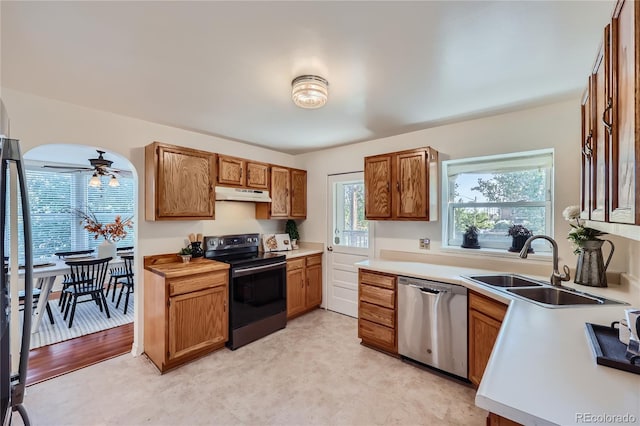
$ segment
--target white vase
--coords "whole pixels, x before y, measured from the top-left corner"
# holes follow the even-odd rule
[[[97,247],[98,251],[97,252],[97,258],[106,258],[110,257],[116,259],[116,244],[105,239],[104,239],[102,243]]]

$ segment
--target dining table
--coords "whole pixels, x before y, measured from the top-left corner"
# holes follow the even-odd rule
[[[37,305],[33,312],[31,333],[37,332],[40,326],[45,309],[55,282],[56,278],[71,273],[70,267],[66,262],[96,259],[96,256],[83,256],[81,257],[71,257],[60,259],[43,260],[34,261],[33,277],[36,281],[34,288],[39,288],[41,292]],[[109,269],[120,266],[124,264],[124,260],[119,256],[109,261]],[[23,277],[25,272],[23,268],[19,268],[19,276]]]

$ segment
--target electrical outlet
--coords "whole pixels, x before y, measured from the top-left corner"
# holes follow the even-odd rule
[[[428,238],[423,238],[419,239],[419,248],[422,249],[429,249],[430,247],[430,239]]]

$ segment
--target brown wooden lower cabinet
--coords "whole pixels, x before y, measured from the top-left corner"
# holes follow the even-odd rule
[[[367,270],[359,269],[358,337],[362,339],[363,344],[379,349],[392,354],[397,354],[397,307],[396,276]]]
[[[203,259],[194,260],[188,264],[173,262],[178,258],[174,255],[145,256],[144,287],[144,351],[148,358],[163,372],[215,350],[223,347],[228,338],[228,265],[221,263]]]
[[[291,319],[316,308],[320,306],[322,302],[322,254],[314,254],[313,255],[295,258],[287,260],[287,319]]]
[[[486,426],[522,426],[521,424],[493,413],[489,413],[486,420]]]
[[[496,340],[498,336],[502,322],[508,307],[504,304],[469,290],[468,335],[468,353],[469,379],[474,385],[478,386],[481,380]]]

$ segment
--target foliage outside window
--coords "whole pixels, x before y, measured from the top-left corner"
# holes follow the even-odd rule
[[[462,235],[469,226],[475,226],[478,230],[478,240],[481,248],[508,249],[511,244],[510,230],[515,225],[528,229],[534,234],[552,235],[552,202],[553,150],[541,150],[527,152],[447,161],[443,162],[443,203],[444,209],[443,246],[459,247],[462,241]],[[535,242],[537,252],[550,250],[546,245]]]
[[[88,187],[88,182],[91,176],[86,174],[53,172],[40,169],[27,169],[26,173],[32,231],[34,259],[50,258],[55,252],[94,249],[102,242],[84,229],[81,219],[77,215],[75,211],[89,209],[104,223],[113,222],[117,214],[124,218],[133,216],[134,210],[135,189],[133,178],[119,177],[120,187],[108,187],[108,177],[104,177],[101,188]],[[24,241],[22,233],[21,211],[19,217],[19,260],[24,261]],[[130,230],[126,237],[117,243],[119,247],[134,245],[135,235]],[[9,250],[7,240],[4,249]]]

